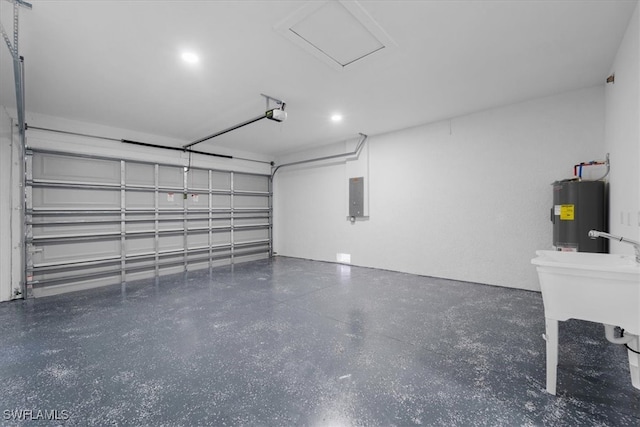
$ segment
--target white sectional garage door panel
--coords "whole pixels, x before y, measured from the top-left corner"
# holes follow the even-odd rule
[[[27,157],[27,291],[31,296],[47,295],[164,274],[269,257],[271,252],[271,189],[269,176],[168,165],[43,151],[29,151]]]

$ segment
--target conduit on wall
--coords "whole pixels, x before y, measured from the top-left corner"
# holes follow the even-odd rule
[[[320,161],[347,157],[354,156],[359,156],[361,150],[364,144],[368,137],[368,135],[359,132],[361,139],[354,150],[350,152],[308,159],[282,164],[275,167],[272,172],[271,179],[273,179],[277,171],[281,168],[297,165]]]
[[[349,179],[349,198],[347,202],[349,207],[347,219],[353,224],[358,220],[368,220],[370,216],[364,214],[366,209],[367,213],[369,208],[365,208],[365,191],[368,192],[364,187],[364,176],[357,176],[359,177]],[[358,159],[368,135],[359,132],[361,138],[354,150],[349,152],[326,156],[308,159],[282,164],[275,167],[271,175],[272,182],[277,171],[281,168],[315,162],[349,157],[354,156]],[[359,200],[358,207],[355,211],[351,208],[355,200]],[[354,183],[356,190],[354,192]]]

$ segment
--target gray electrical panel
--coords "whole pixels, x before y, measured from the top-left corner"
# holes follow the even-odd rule
[[[553,206],[550,213],[550,218],[553,224],[553,245],[556,250],[604,253],[608,252],[608,239],[589,239],[588,234],[589,230],[594,229],[601,231],[608,231],[607,205],[605,194],[605,183],[601,181],[558,181],[553,183]]]
[[[349,179],[349,217],[364,217],[364,177],[355,177]]]

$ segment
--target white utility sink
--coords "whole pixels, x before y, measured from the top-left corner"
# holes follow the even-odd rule
[[[531,261],[537,268],[543,299],[546,323],[547,371],[547,391],[554,395],[556,391],[556,379],[558,347],[558,321],[577,319],[618,326],[625,330],[625,335],[640,335],[640,265],[633,256],[578,252],[566,252],[541,250],[536,252],[537,256]],[[638,369],[639,355],[629,351],[630,370],[633,386],[640,389],[640,373]],[[638,337],[628,344],[632,348],[638,348]]]

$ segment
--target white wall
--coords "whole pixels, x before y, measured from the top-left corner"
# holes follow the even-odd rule
[[[552,234],[549,212],[552,202],[551,181],[571,177],[574,163],[604,158],[604,88],[600,86],[486,111],[445,121],[368,138],[370,220],[350,224],[346,219],[347,166],[345,162],[280,170],[274,181],[274,243],[276,252],[280,255],[336,262],[336,253],[349,253],[353,264],[481,283],[528,289],[539,289],[537,275],[530,261],[537,249],[550,248]],[[278,163],[291,160],[283,157]],[[356,161],[368,161],[366,156]]]
[[[14,285],[19,288],[19,283],[12,283],[12,203],[12,121],[5,109],[0,105],[0,237],[0,301],[5,301],[11,299],[12,295],[12,289]]]
[[[606,85],[606,146],[611,155],[610,192],[610,229],[611,233],[628,237],[640,241],[640,29],[640,6],[637,6],[629,24],[610,71],[615,74],[615,83]],[[630,245],[612,242],[610,249],[612,253],[633,253],[633,249]]]

